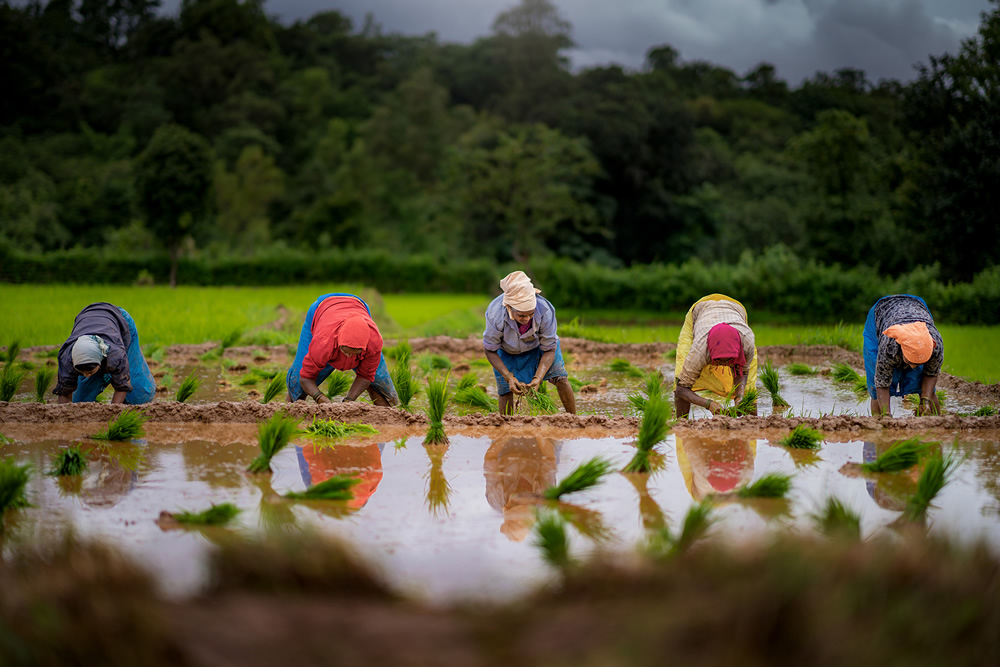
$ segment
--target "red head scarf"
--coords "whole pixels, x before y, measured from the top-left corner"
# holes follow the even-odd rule
[[[337,346],[345,346],[364,350],[367,346],[370,333],[369,325],[366,319],[359,316],[346,319],[343,323],[338,333],[337,342]]]
[[[724,323],[720,323],[711,328],[708,335],[708,352],[713,364],[723,363],[732,366],[734,377],[743,377],[746,361],[741,339],[738,331],[733,327]]]

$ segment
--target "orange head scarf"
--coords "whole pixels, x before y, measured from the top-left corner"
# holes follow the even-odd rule
[[[914,364],[922,364],[930,359],[934,346],[934,342],[929,333],[926,323],[921,321],[911,323],[892,325],[882,333],[894,339],[899,343],[905,360]]]
[[[368,343],[370,332],[369,324],[365,318],[358,316],[348,318],[344,321],[338,333],[337,345],[365,350]]]

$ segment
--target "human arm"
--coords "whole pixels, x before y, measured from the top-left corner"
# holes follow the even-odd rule
[[[917,411],[918,416],[929,415],[939,415],[941,411],[939,400],[937,396],[936,389],[937,376],[929,376],[925,374],[921,379],[920,402]]]
[[[300,374],[300,385],[304,393],[309,396],[312,396],[317,403],[329,403],[330,399],[325,396],[319,388],[315,378],[308,378]]]
[[[363,377],[359,374],[357,374],[352,384],[342,402],[349,402],[354,401],[368,388],[372,381]]]
[[[542,354],[531,382],[527,384],[527,388],[531,390],[537,390],[554,361],[555,355],[555,349],[550,349]]]
[[[677,413],[679,417],[687,417],[689,410],[691,404],[698,405],[707,409],[714,415],[718,413],[722,408],[720,404],[710,399],[699,396],[689,387],[678,385],[675,391],[675,402],[677,406]]]
[[[890,396],[890,391],[888,386],[884,387],[876,387],[876,398],[873,402],[873,408],[877,409],[873,412],[873,417],[874,416],[884,416],[891,417]],[[878,413],[874,414],[875,411]]]
[[[132,391],[132,387],[130,377],[130,369],[128,360],[126,350],[117,345],[111,344],[106,357],[106,366],[107,372],[111,377],[111,384],[115,391],[115,395],[112,399],[112,403],[124,403],[124,395]],[[122,395],[120,400],[115,400],[120,392]]]
[[[485,356],[492,366],[504,379],[509,385],[512,391],[517,394],[525,393],[526,386],[518,380],[507,368],[496,351],[487,350],[485,352]]]
[[[67,404],[72,402],[72,398],[71,394],[59,394],[57,400],[57,404]]]

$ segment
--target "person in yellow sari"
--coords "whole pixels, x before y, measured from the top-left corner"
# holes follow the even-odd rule
[[[703,406],[714,415],[722,409],[722,405],[710,397],[731,398],[737,403],[742,399],[747,387],[756,388],[757,370],[757,356],[753,331],[749,328],[746,310],[738,301],[722,294],[713,294],[702,298],[690,308],[685,318],[678,340],[674,389],[676,412],[679,417],[687,417],[692,404]]]

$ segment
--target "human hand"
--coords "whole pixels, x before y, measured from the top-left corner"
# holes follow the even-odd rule
[[[714,401],[710,400],[707,407],[711,414],[714,415],[718,414],[722,409],[722,405]]]
[[[526,385],[526,390],[537,391],[541,385],[542,379],[538,378],[533,378],[531,382]]]
[[[523,383],[516,379],[515,377],[511,376],[507,381],[513,393],[520,395],[527,391],[527,386]]]

